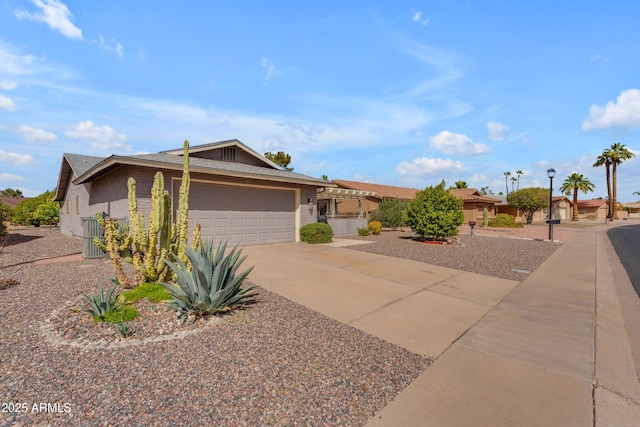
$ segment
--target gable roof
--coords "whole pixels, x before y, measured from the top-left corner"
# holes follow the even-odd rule
[[[188,150],[191,158],[198,156],[191,156],[191,155],[226,147],[235,147],[241,149],[254,158],[265,164],[267,166],[276,169],[285,170],[287,169],[273,162],[255,151],[235,138],[231,140],[228,140],[199,145],[192,147],[190,146]],[[171,154],[181,156],[183,156],[184,148],[168,150],[159,152],[165,154]]]
[[[483,194],[478,190],[474,188],[453,188],[448,190],[451,194],[465,202],[473,202],[488,203],[499,204],[503,201],[497,198],[491,197]]]
[[[173,150],[152,154],[142,154],[127,156],[112,155],[105,158],[72,154],[64,154],[56,194],[54,200],[63,200],[66,192],[69,180],[74,184],[78,185],[90,182],[102,176],[123,165],[136,166],[160,169],[182,171],[184,161],[183,156],[184,148],[178,154],[178,150]],[[250,155],[259,159],[264,166],[260,166],[243,163],[218,160],[189,156],[189,168],[191,173],[201,173],[211,175],[221,175],[242,178],[252,178],[277,182],[303,184],[319,187],[336,187],[332,183],[294,172],[288,171],[256,153],[245,145],[236,140],[231,140],[218,143],[206,144],[202,146],[189,147],[189,153],[194,153],[217,149],[231,145],[245,151]]]
[[[414,199],[418,190],[413,188],[400,187],[385,185],[360,182],[343,180],[332,180],[332,182],[344,188],[371,192],[375,192],[375,195],[370,196],[381,200],[397,198],[403,200],[410,200]]]
[[[14,208],[20,203],[25,200],[31,199],[20,196],[0,196],[0,202],[5,204],[9,206],[9,207],[13,209]]]
[[[578,207],[581,208],[600,207],[605,204],[606,204],[606,199],[594,199],[590,200],[578,200]]]

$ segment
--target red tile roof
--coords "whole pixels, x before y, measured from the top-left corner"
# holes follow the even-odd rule
[[[376,192],[375,198],[381,199],[390,199],[397,198],[403,200],[410,200],[414,199],[416,194],[419,190],[412,188],[400,187],[377,184],[343,180],[332,180],[332,182],[344,188],[367,191],[372,191]]]
[[[449,189],[449,192],[453,195],[461,199],[465,202],[469,202],[492,203],[497,204],[503,202],[499,199],[495,198],[480,193],[477,189],[473,188],[465,188],[459,189]]]
[[[600,207],[606,203],[606,199],[595,199],[591,200],[578,200],[578,207],[581,208],[596,207]]]

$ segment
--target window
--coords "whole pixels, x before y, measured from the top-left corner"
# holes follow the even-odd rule
[[[76,209],[76,214],[80,215],[80,199],[79,195],[76,195],[75,201]]]
[[[223,147],[222,150],[222,160],[225,161],[235,161],[235,147]]]

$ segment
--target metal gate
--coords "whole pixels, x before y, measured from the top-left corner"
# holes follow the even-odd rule
[[[95,217],[82,217],[83,240],[82,255],[84,259],[100,258],[105,256],[105,252],[94,245],[94,238],[97,237],[103,239],[104,237],[104,229],[97,221]],[[126,225],[126,218],[115,218],[114,220],[118,221],[121,229]]]

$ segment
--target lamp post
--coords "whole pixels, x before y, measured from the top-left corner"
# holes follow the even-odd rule
[[[550,185],[549,208],[549,238],[550,242],[553,242],[553,224],[552,220],[553,218],[552,203],[553,183],[553,179],[555,175],[556,171],[552,168],[547,170],[548,177],[550,178]]]

